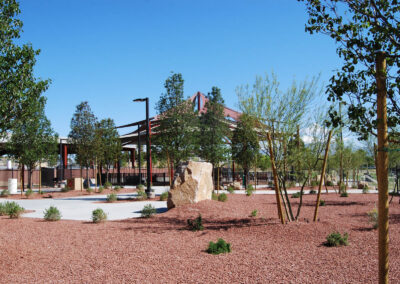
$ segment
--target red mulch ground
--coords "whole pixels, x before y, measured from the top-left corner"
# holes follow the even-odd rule
[[[226,203],[214,201],[204,201],[197,204],[173,209],[150,219],[133,219],[95,224],[73,221],[46,222],[42,220],[25,218],[11,220],[6,217],[0,217],[0,283],[7,283],[376,283],[378,271],[377,231],[371,229],[366,213],[374,208],[377,198],[376,194],[360,195],[351,194],[348,198],[341,198],[334,194],[322,195],[327,205],[320,208],[320,223],[311,222],[316,195],[306,197],[300,221],[284,225],[279,224],[274,195],[254,195],[249,197],[232,194]],[[390,207],[390,283],[400,283],[400,207],[397,196]],[[326,236],[333,231],[349,232],[349,246],[332,248],[323,246]],[[232,244],[232,253],[211,256],[205,252],[209,241],[216,241],[220,237]],[[205,231],[193,232],[186,230],[186,219],[197,217],[200,212],[204,219]],[[248,217],[253,209],[258,209],[258,218]],[[296,203],[299,199],[290,199]]]

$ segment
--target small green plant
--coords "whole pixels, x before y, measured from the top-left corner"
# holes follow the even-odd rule
[[[329,180],[327,181],[326,181],[325,185],[328,186],[333,186],[333,182]]]
[[[144,185],[143,184],[139,184],[139,186],[138,184],[136,188],[139,190],[144,191]]]
[[[227,253],[231,252],[231,245],[221,238],[220,237],[216,243],[213,242],[209,242],[209,247],[208,245],[207,253],[216,255],[219,254],[223,253]]]
[[[117,199],[118,199],[116,194],[114,193],[110,193],[112,194],[107,195],[107,202],[111,202],[110,203],[117,201]]]
[[[138,190],[137,193],[138,197],[137,198],[141,200],[147,199],[147,195],[145,191],[141,190]]]
[[[98,188],[98,192],[101,193],[103,192],[105,188],[102,186],[101,186]]]
[[[376,208],[375,208],[367,213],[369,221],[372,225],[374,229],[377,229],[378,227],[378,212]]]
[[[98,208],[92,211],[92,219],[93,223],[99,223],[107,220],[107,214],[100,208]]]
[[[86,190],[86,192],[90,194],[93,193],[93,188],[91,187],[87,187]]]
[[[309,195],[310,193],[312,195],[317,193],[316,190],[312,189],[309,191]]]
[[[347,188],[345,184],[342,184],[340,187],[340,192],[347,192]]]
[[[311,181],[311,186],[314,187],[318,186],[318,181],[314,180]]]
[[[246,194],[247,196],[251,196],[252,195],[254,191],[254,187],[252,185],[248,185],[246,189]]]
[[[362,190],[362,193],[365,194],[369,193],[369,188],[368,187],[364,187]]]
[[[0,196],[2,197],[6,197],[10,195],[10,192],[6,189],[5,189],[1,192]]]
[[[18,218],[19,218],[22,213],[26,210],[17,203],[13,201],[11,202],[7,202],[5,203],[5,207],[6,215],[13,219]]]
[[[227,187],[227,191],[232,194],[233,192],[234,194],[234,187],[231,185],[230,185]]]
[[[164,201],[168,199],[168,191],[163,192],[160,196],[160,201]]]
[[[323,200],[321,199],[319,203],[319,206],[325,206],[325,200]]]
[[[256,217],[258,212],[259,211],[255,209],[255,211],[254,209],[251,213],[251,217]]]
[[[202,224],[202,218],[200,213],[199,216],[196,218],[192,220],[193,219],[187,219],[187,223],[189,228],[189,230],[194,231],[200,231],[204,229],[203,225]]]
[[[292,193],[291,198],[300,198],[301,194],[301,192],[297,192],[293,194]]]
[[[223,202],[227,201],[228,198],[226,194],[224,193],[222,193],[218,195],[218,201]]]
[[[218,200],[218,196],[213,190],[212,195],[212,200],[218,201],[216,200]]]
[[[334,232],[330,234],[329,234],[326,239],[325,245],[329,247],[343,246],[347,246],[348,244],[348,234],[346,233],[345,232],[343,236],[338,232]]]
[[[2,216],[7,215],[7,212],[6,207],[4,203],[0,203],[0,216]]]
[[[25,196],[28,198],[33,194],[33,190],[29,188],[29,190],[28,188],[25,192]]]
[[[340,196],[341,197],[348,197],[348,193],[345,191],[341,193]]]
[[[119,190],[120,192],[121,188],[120,186],[116,186],[115,185],[114,190],[118,192]]]
[[[107,189],[112,188],[112,186],[111,182],[107,181],[104,183],[104,188]]]
[[[61,214],[57,207],[53,206],[50,206],[49,208],[45,210],[44,215],[44,219],[47,221],[57,221],[61,219]]]
[[[156,208],[151,205],[152,204],[148,204],[144,206],[141,213],[141,217],[148,218],[152,217],[156,212]]]

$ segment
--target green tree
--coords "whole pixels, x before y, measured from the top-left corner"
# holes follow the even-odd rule
[[[28,119],[23,122],[25,123],[20,123],[15,126],[10,140],[7,144],[7,147],[12,156],[19,160],[20,163],[27,166],[29,175],[28,180],[28,187],[32,189],[32,173],[37,164],[46,161],[55,161],[57,158],[57,142],[58,136],[51,127],[50,121],[47,119],[44,113],[45,98],[43,97],[38,101],[36,103],[36,112]]]
[[[38,80],[34,77],[33,70],[36,61],[35,57],[39,55],[40,50],[34,50],[30,44],[17,45],[19,40],[23,24],[21,20],[17,18],[20,12],[18,1],[12,0],[0,0],[0,83],[0,136],[3,136],[7,131],[19,126],[26,121],[30,119],[36,112],[36,103],[39,99],[41,95],[48,87],[49,81],[45,80]]]
[[[119,137],[118,131],[116,130],[114,121],[109,118],[107,119],[102,119],[100,122],[96,123],[95,134],[94,148],[96,153],[95,154],[98,163],[106,166],[106,177],[107,183],[109,180],[109,171],[112,165],[113,165],[118,161],[121,156],[122,146]]]
[[[231,145],[232,157],[234,161],[241,165],[244,171],[245,179],[245,186],[247,189],[248,181],[248,174],[250,169],[254,164],[260,148],[259,141],[256,129],[257,122],[255,118],[247,114],[242,114],[233,133],[232,141]]]
[[[349,127],[351,131],[358,133],[361,139],[367,140],[369,134],[376,136],[376,127],[377,123],[376,112],[376,95],[377,91],[374,64],[376,51],[382,50],[387,52],[388,80],[388,90],[387,94],[388,104],[387,108],[389,137],[390,141],[399,141],[399,132],[396,128],[400,122],[400,104],[399,100],[400,76],[399,70],[400,64],[400,4],[395,0],[372,0],[368,1],[348,0],[298,0],[306,3],[309,19],[304,29],[311,34],[316,33],[328,34],[337,44],[337,52],[343,63],[342,67],[331,78],[326,91],[329,101],[343,101],[348,107]],[[341,118],[337,111],[332,109],[330,113],[330,123],[337,127],[341,122]]]
[[[87,180],[89,177],[88,170],[90,166],[94,159],[95,153],[95,127],[97,120],[90,107],[87,101],[85,101],[76,106],[76,110],[71,120],[69,137],[74,145],[74,148],[76,152],[76,159],[77,163],[81,166],[81,178],[82,176],[82,167],[86,167],[87,171]]]
[[[158,146],[163,154],[177,167],[180,162],[186,160],[194,154],[196,145],[196,138],[194,134],[197,119],[195,114],[193,105],[190,101],[184,100],[184,96],[183,91],[184,81],[181,74],[177,73],[178,74],[172,74],[165,82],[166,93],[162,94],[156,106],[159,117],[159,123],[154,132],[158,133],[154,137],[154,144]]]
[[[224,101],[221,95],[220,89],[216,87],[212,87],[212,91],[207,96],[208,100],[205,104],[206,112],[201,114],[199,121],[199,138],[198,142],[199,146],[199,157],[211,163],[214,168],[224,161],[228,152],[225,140],[230,134],[229,126],[224,116]]]

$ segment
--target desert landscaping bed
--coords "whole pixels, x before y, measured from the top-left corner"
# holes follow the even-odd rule
[[[40,219],[21,218],[13,220],[0,216],[0,283],[236,283],[376,283],[378,266],[377,243],[377,231],[372,229],[366,214],[377,204],[377,194],[353,194],[344,199],[335,194],[323,195],[326,205],[320,208],[319,223],[312,223],[315,195],[305,196],[300,220],[282,226],[277,218],[275,199],[274,195],[254,195],[250,196],[230,194],[227,202],[203,201],[197,204],[179,207],[149,219],[130,219],[99,224],[77,221],[46,222]],[[393,284],[400,279],[400,206],[396,197],[390,208],[390,279]],[[211,256],[205,252],[208,242],[216,240],[221,237],[232,245],[232,253]],[[327,235],[334,231],[349,233],[349,246],[329,248],[323,245]],[[186,229],[187,218],[196,218],[199,213],[203,216],[204,231],[192,232]],[[257,217],[248,217],[255,208],[259,211]]]

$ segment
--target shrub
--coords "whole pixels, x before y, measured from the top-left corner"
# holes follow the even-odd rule
[[[293,194],[292,193],[291,198],[300,198],[301,194],[301,192],[297,192]]]
[[[44,215],[44,219],[48,221],[57,221],[61,219],[61,214],[57,207],[54,206],[50,206],[49,208],[45,210]]]
[[[218,201],[216,200],[218,200],[218,196],[213,190],[212,195],[212,200]]]
[[[342,192],[340,196],[341,197],[348,197],[348,193],[346,192]]]
[[[92,219],[93,223],[99,223],[104,221],[107,220],[107,214],[100,208],[98,208],[92,211]]]
[[[318,181],[314,180],[311,181],[311,186],[314,187],[318,186]]]
[[[221,238],[215,243],[213,242],[209,242],[209,245],[207,251],[210,254],[214,254],[214,255],[223,253],[227,253],[231,252],[231,245]]]
[[[14,202],[7,202],[5,203],[5,207],[6,215],[7,215],[11,218],[19,218],[21,214],[22,214],[25,209],[22,207],[17,203],[13,201]]]
[[[9,192],[7,189],[5,189],[1,192],[0,196],[5,197],[9,196],[10,193]]]
[[[340,187],[340,191],[342,192],[346,192],[346,188],[347,189],[345,184],[342,184]]]
[[[333,186],[333,182],[329,180],[327,181],[326,181],[325,185],[328,186]]]
[[[252,195],[254,191],[254,187],[252,185],[248,185],[246,189],[246,194],[247,196],[251,196]]]
[[[141,200],[146,199],[147,199],[147,195],[145,191],[141,190],[138,190],[137,192],[138,196],[137,198]]]
[[[143,184],[139,184],[139,186],[138,184],[136,188],[139,190],[143,191],[144,189],[144,185]]]
[[[309,191],[309,194],[315,194],[318,192],[316,190],[312,189]]]
[[[148,218],[152,217],[156,212],[156,208],[155,208],[150,204],[148,204],[144,206],[141,213],[141,217]]]
[[[230,185],[227,187],[227,191],[232,194],[233,192],[234,194],[234,187],[231,185]]]
[[[33,194],[33,190],[29,188],[29,190],[28,188],[25,192],[25,196],[28,198]]]
[[[362,193],[365,194],[369,193],[369,189],[366,187],[365,187],[362,189]]]
[[[120,192],[121,188],[120,186],[116,186],[115,185],[114,190],[118,192],[119,190]]]
[[[187,223],[189,228],[189,230],[194,231],[200,231],[204,229],[203,225],[202,224],[202,218],[200,213],[199,216],[196,218],[192,220],[191,219],[187,219]]]
[[[347,246],[348,244],[348,235],[346,232],[343,236],[338,232],[333,232],[327,236],[327,240],[325,243],[325,245],[329,247],[338,246]]]
[[[369,221],[373,226],[374,229],[377,229],[378,227],[378,212],[376,208],[374,208],[374,209],[370,211],[367,213]]]
[[[107,181],[104,183],[104,188],[107,189],[112,188],[112,186],[111,182]]]
[[[254,209],[251,213],[251,217],[256,217],[258,212],[259,211],[255,209],[255,211]]]
[[[228,198],[226,194],[225,193],[221,193],[220,195],[219,193],[218,200],[218,201],[223,202],[227,201]]]
[[[320,200],[319,205],[320,206],[325,206],[325,200]]]
[[[6,207],[4,203],[0,203],[0,216],[8,215],[7,214]]]
[[[91,187],[87,187],[86,190],[87,193],[91,194],[93,192],[93,188]]]
[[[101,186],[98,188],[98,192],[101,193],[103,192],[105,188],[102,186]]]
[[[163,192],[160,196],[160,201],[164,201],[168,199],[168,191]]]
[[[110,203],[117,201],[117,199],[118,199],[116,194],[114,193],[110,193],[112,194],[107,195],[107,202],[112,202]]]

